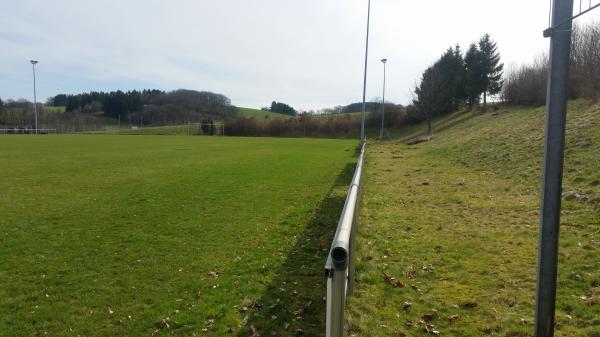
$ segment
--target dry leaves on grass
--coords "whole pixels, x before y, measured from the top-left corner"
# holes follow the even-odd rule
[[[460,316],[458,315],[452,315],[450,316],[446,319],[450,322],[452,322],[460,319]]]
[[[250,328],[251,328],[252,333],[252,337],[259,337],[260,335],[257,329],[252,325]]]
[[[410,271],[403,271],[402,273],[405,277],[409,279],[414,280],[416,279],[416,275]]]
[[[422,290],[415,285],[411,285],[411,288],[418,292],[418,293],[422,293]]]
[[[477,307],[478,304],[475,302],[471,301],[467,301],[459,304],[460,308],[464,308],[462,309],[469,308],[473,308]]]
[[[437,311],[436,309],[432,309],[431,313],[426,314],[422,315],[421,320],[425,322],[429,322],[432,321],[437,318]]]
[[[434,271],[434,269],[432,265],[433,264],[427,264],[422,266],[422,270],[426,271],[424,272],[428,272],[430,273]]]
[[[305,302],[302,308],[293,312],[294,315],[298,316],[305,313],[308,309],[312,303],[312,301],[309,301]]]
[[[243,304],[241,308],[238,310],[242,313],[249,312],[247,311],[254,310],[258,310],[262,308],[263,306],[261,302],[257,300],[251,300],[245,299]]]
[[[436,328],[434,325],[430,324],[426,324],[425,326],[424,324],[423,331],[425,332],[433,334],[438,334],[440,333]]]
[[[399,288],[404,287],[405,285],[404,283],[398,280],[392,276],[384,272],[382,272],[383,277],[386,281],[394,286],[394,287]]]

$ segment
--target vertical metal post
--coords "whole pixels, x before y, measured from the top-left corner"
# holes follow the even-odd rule
[[[346,286],[347,270],[335,270],[331,278],[332,286],[332,300],[331,307],[332,313],[330,329],[330,337],[342,337],[344,330],[344,311],[346,292]]]
[[[559,231],[564,153],[566,114],[568,95],[567,85],[570,59],[571,33],[572,22],[568,19],[572,16],[573,6],[573,0],[553,0],[552,9],[552,22],[551,27],[555,27],[551,33],[548,86],[547,91],[547,103],[545,125],[544,163],[542,177],[541,206],[538,271],[535,310],[535,337],[553,337],[554,330]],[[568,20],[568,22],[560,26],[556,26]]]
[[[383,59],[381,60],[382,62],[384,67],[383,78],[383,89],[382,108],[381,123],[380,136],[380,140],[383,140],[384,132],[384,126],[385,106],[385,95],[386,75],[386,65],[387,59]]]
[[[33,60],[31,61],[33,72],[33,76],[34,96],[34,108],[35,128],[35,132],[37,135],[38,131],[38,121],[37,108],[36,89],[36,83],[35,64],[38,62]]]
[[[365,140],[365,126],[366,104],[366,92],[367,70],[368,54],[369,34],[370,12],[370,5],[371,1],[369,0],[368,3],[367,27],[366,40],[365,56],[364,67],[363,92],[362,112],[361,119],[361,144],[364,144]]]

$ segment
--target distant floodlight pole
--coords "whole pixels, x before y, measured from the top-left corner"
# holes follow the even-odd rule
[[[35,65],[39,62],[35,60],[30,60],[31,65],[32,63],[33,73],[33,77],[34,97],[34,108],[35,128],[35,132],[37,135],[38,131],[38,119],[37,110],[36,91],[36,82],[35,69]]]
[[[365,126],[366,104],[366,94],[367,72],[368,50],[369,36],[369,32],[370,10],[370,5],[371,1],[369,0],[368,3],[367,27],[366,37],[365,60],[364,69],[363,92],[362,112],[361,119],[361,144],[365,144]]]
[[[387,59],[385,58],[380,61],[383,63],[383,90],[382,107],[381,120],[380,139],[383,140],[384,134],[384,126],[385,106],[385,95],[386,75],[386,67]]]
[[[573,0],[552,0],[551,27],[544,32],[544,36],[551,36],[549,62],[549,69],[546,104],[544,156],[542,178],[540,228],[536,299],[535,300],[535,337],[552,337],[554,333],[557,274],[559,232],[564,154],[565,133],[568,93],[568,79],[570,61],[571,35],[573,7]]]

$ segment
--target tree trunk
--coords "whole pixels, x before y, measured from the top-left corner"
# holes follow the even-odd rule
[[[483,112],[486,112],[486,94],[487,94],[485,90],[484,92],[484,101],[483,108]]]
[[[428,119],[428,134],[431,135],[432,133],[432,120],[430,116]]]

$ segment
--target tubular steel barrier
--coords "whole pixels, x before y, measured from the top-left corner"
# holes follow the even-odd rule
[[[19,128],[0,128],[0,134],[46,134],[57,133],[57,129],[39,129]]]
[[[356,235],[358,227],[358,222],[362,185],[361,186],[365,147],[363,142],[354,175],[347,196],[327,260],[325,266],[325,272],[327,279],[326,325],[326,337],[339,337],[343,336],[344,330],[344,309],[347,295],[352,295],[354,286],[355,257]]]

